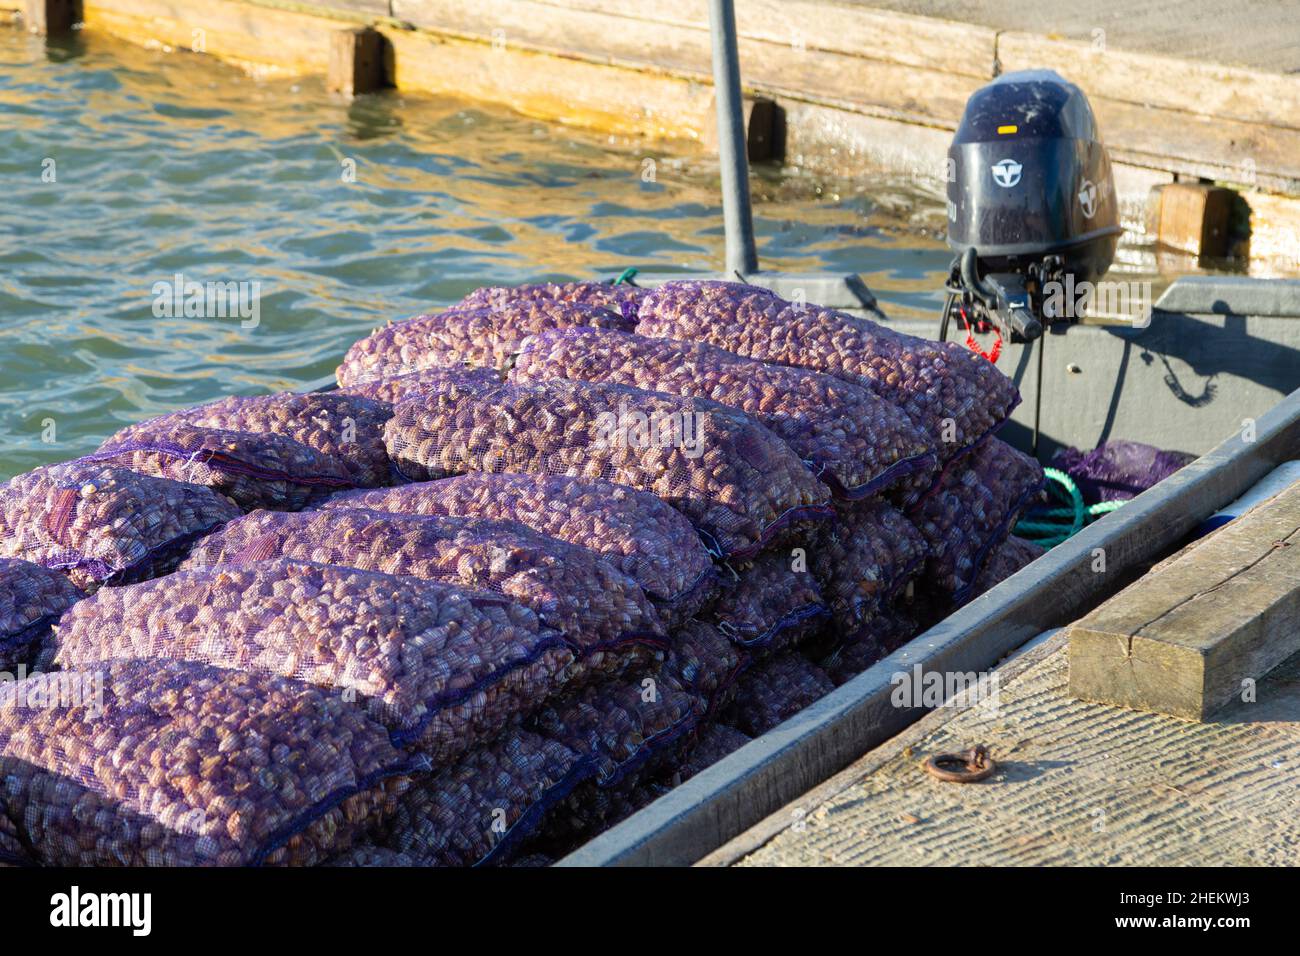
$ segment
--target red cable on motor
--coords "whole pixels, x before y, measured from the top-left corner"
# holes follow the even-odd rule
[[[962,320],[967,332],[966,345],[973,351],[990,362],[995,364],[1000,354],[1003,342],[1000,330],[994,325],[993,329],[996,339],[990,351],[986,353],[976,339],[964,306],[958,305],[959,310]]]

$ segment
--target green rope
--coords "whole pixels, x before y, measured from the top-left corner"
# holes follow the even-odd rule
[[[638,274],[638,268],[630,267],[624,270],[613,282],[614,285],[626,284],[633,285],[632,279]]]
[[[1048,549],[1069,539],[1087,524],[1124,505],[1126,501],[1107,501],[1085,506],[1079,489],[1069,475],[1055,468],[1045,467],[1044,472],[1047,479],[1049,497],[1054,499],[1051,504],[1031,510],[1015,526],[1014,533]]]

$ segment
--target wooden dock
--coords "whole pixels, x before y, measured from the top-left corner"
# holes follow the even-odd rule
[[[1259,683],[1256,702],[1237,702],[1208,724],[1077,700],[1069,695],[1066,636],[1061,633],[1000,668],[997,698],[941,708],[706,858],[701,865],[776,866],[822,865],[1041,866],[1298,865],[1300,856],[1300,657],[1293,658]],[[943,783],[924,772],[920,763],[928,754],[961,750],[983,742],[1000,765],[993,777],[976,784]]]
[[[1002,71],[1050,67],[1079,84],[1091,98],[1113,160],[1121,197],[1138,205],[1153,185],[1180,178],[1221,181],[1249,191],[1253,226],[1252,257],[1295,260],[1300,220],[1300,75],[1148,52],[1066,38],[831,0],[737,0],[740,58],[748,95],[776,103],[783,117],[785,157],[807,168],[854,177],[876,169],[907,173],[941,188],[944,152],[969,94]],[[483,0],[474,4],[448,0],[78,0],[86,29],[169,50],[211,54],[263,75],[327,74],[338,31],[371,28],[382,45],[383,80],[402,89],[454,95],[503,104],[536,118],[588,127],[631,139],[710,143],[712,92],[706,0]],[[39,11],[76,5],[73,0],[0,0],[0,11],[30,8],[28,26],[45,22]]]

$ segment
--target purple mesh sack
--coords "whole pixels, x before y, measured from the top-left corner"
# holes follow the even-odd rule
[[[597,787],[589,780],[583,781],[566,799],[555,806],[548,815],[544,824],[531,840],[527,848],[541,847],[557,858],[565,856],[606,830],[652,803],[672,788],[657,779],[626,780],[622,785],[606,788]],[[515,861],[510,865],[520,865]]]
[[[733,726],[717,722],[713,722],[699,732],[692,744],[687,758],[673,778],[679,784],[711,766],[750,742],[753,738]]]
[[[1166,451],[1138,442],[1117,440],[1106,442],[1087,453],[1074,448],[1061,449],[1053,457],[1051,465],[1067,473],[1076,483],[1086,503],[1093,504],[1103,501],[1128,500],[1168,477],[1195,459],[1196,455],[1175,451]]]
[[[711,558],[688,519],[652,494],[604,481],[563,476],[474,473],[435,481],[374,490],[340,492],[319,507],[321,511],[357,507],[396,513],[513,520],[541,533],[594,551],[641,586],[669,627],[697,613],[716,594],[717,582]]]
[[[178,418],[167,417],[131,426],[117,433],[86,459],[128,469],[144,474],[208,487],[246,509],[261,508],[299,510],[321,493],[353,486],[341,462],[284,436],[235,431],[195,425]]]
[[[261,435],[270,434],[293,440],[341,464],[349,484],[366,488],[391,484],[392,473],[383,437],[383,427],[391,415],[390,404],[359,396],[338,392],[280,393],[254,396],[231,396],[203,405],[173,413],[155,421],[183,420],[193,425]]]
[[[495,737],[508,723],[539,705],[563,686],[574,657],[558,635],[543,628],[530,610],[497,596],[471,592],[452,586],[334,566],[282,560],[246,566],[218,566],[208,570],[182,571],[141,584],[103,590],[77,605],[60,620],[53,663],[66,670],[113,660],[153,658],[194,661],[242,671],[265,671],[337,691],[360,703],[370,717],[388,728],[396,745],[416,748],[439,766],[451,762],[476,742]]]
[[[680,687],[696,697],[702,704],[705,715],[712,713],[729,703],[734,693],[736,678],[749,662],[749,655],[728,640],[717,628],[703,621],[693,620],[680,627],[672,636],[672,646],[658,672],[667,675],[674,686]]]
[[[948,468],[929,492],[907,514],[925,539],[929,552],[925,573],[925,582],[960,605],[966,602],[989,553],[1005,539],[1021,513],[1042,490],[1045,476],[1037,461],[992,437],[978,446],[970,455]]]
[[[559,631],[577,656],[583,673],[617,672],[652,657],[667,643],[666,632],[640,588],[593,552],[538,534],[515,522],[464,518],[421,517],[357,510],[297,513],[253,512],[197,543],[182,568],[197,569],[225,563],[245,564],[283,557],[410,576],[504,594],[532,610],[547,626]]]
[[[739,678],[735,700],[720,715],[721,720],[754,737],[761,736],[834,689],[834,685],[823,671],[794,650],[770,657],[746,670]]]
[[[548,739],[555,740],[583,756],[593,771],[566,798],[547,821],[546,833],[553,840],[572,840],[590,835],[639,807],[638,793],[648,780],[677,766],[687,741],[707,709],[703,699],[674,679],[671,658],[657,671],[638,678],[591,687],[572,697],[548,704],[528,724]]]
[[[467,365],[502,370],[525,339],[544,330],[587,325],[629,329],[633,323],[618,313],[603,308],[549,299],[505,303],[498,308],[456,310],[420,316],[386,326],[352,345],[335,373],[340,385],[347,386],[379,377],[389,377],[432,367],[454,368]]]
[[[969,599],[973,600],[1011,576],[1036,559],[1046,553],[1045,549],[1033,542],[1010,534],[1004,541],[992,550],[972,589]]]
[[[629,325],[635,322],[640,304],[646,293],[644,289],[623,284],[618,285],[602,282],[570,282],[566,283],[544,283],[511,287],[485,287],[475,290],[454,306],[453,310],[484,308],[498,309],[515,303],[551,300],[601,307],[618,313],[630,321]]]
[[[638,777],[643,772],[653,773],[697,725],[707,706],[700,696],[681,686],[666,667],[644,676],[592,685],[570,696],[548,702],[527,720],[528,726],[550,740],[556,740],[586,758],[593,765],[595,785],[607,788]]]
[[[0,814],[16,828],[39,864],[51,866],[312,865],[347,849],[384,821],[409,782],[408,774],[428,762],[396,751],[385,729],[352,705],[301,682],[260,673],[244,673],[183,661],[137,660],[76,671],[43,674],[0,687]]]
[[[410,868],[416,865],[414,860],[405,854],[371,844],[356,845],[347,852],[336,857],[323,865],[331,867],[390,868]]]
[[[753,554],[797,525],[829,516],[829,493],[784,442],[747,415],[705,399],[671,396],[615,385],[555,380],[528,386],[510,385],[484,389],[453,388],[397,405],[386,432],[390,454],[400,471],[411,480],[427,480],[468,472],[501,472],[598,478],[656,494],[687,516],[717,556]]]
[[[784,552],[769,552],[755,558],[752,563],[724,577],[723,589],[718,599],[703,617],[734,643],[753,653],[768,653],[791,647],[821,628],[829,613],[816,580],[807,570],[795,570],[796,559]]]
[[[242,513],[232,502],[204,487],[168,480],[81,459],[60,465],[43,467],[15,477],[0,487],[0,556],[16,557],[63,572],[84,592],[102,585],[142,579],[168,572],[184,555],[193,539]]]
[[[347,394],[393,404],[456,384],[473,387],[499,384],[503,381],[501,373],[494,369],[461,367],[457,368],[429,368],[414,372],[360,382],[338,390],[342,394]]]
[[[906,643],[919,632],[919,623],[908,614],[896,608],[883,608],[868,621],[853,640],[843,642],[818,663],[837,687],[845,683]]]
[[[418,866],[473,866],[506,862],[521,843],[542,824],[550,810],[590,773],[589,764],[576,753],[559,742],[516,727],[494,742],[470,754],[453,767],[416,781],[399,803],[388,834],[380,844],[410,857]]]
[[[20,666],[31,668],[51,627],[65,611],[84,596],[64,575],[28,561],[0,558],[0,673],[15,674]]]
[[[2,815],[0,815],[0,867],[33,866],[34,862],[21,842],[15,825]]]
[[[911,522],[900,512],[882,501],[853,503],[839,508],[835,522],[823,528],[809,545],[810,568],[820,584],[829,608],[832,637],[837,641],[854,641],[882,606],[893,600],[923,568],[927,552],[926,542]]]
[[[707,344],[641,336],[614,330],[569,329],[548,331],[526,341],[510,374],[510,380],[526,384],[558,378],[611,383],[671,394],[707,398],[749,414],[782,438],[839,497],[866,497],[911,479],[909,487],[929,487],[937,467],[925,436],[900,409],[866,389],[825,374],[747,359]]]
[[[931,450],[942,460],[950,460],[968,449],[1005,420],[1020,399],[1014,383],[991,363],[956,343],[939,343],[901,333],[880,324],[823,307],[794,305],[764,289],[729,282],[685,281],[667,283],[649,293],[642,302],[636,332],[646,336],[704,342],[762,361],[814,369],[870,388],[902,409],[930,438]]]

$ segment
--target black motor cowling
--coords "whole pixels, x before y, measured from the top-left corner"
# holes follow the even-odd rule
[[[1089,104],[1081,90],[1050,70],[1006,73],[971,96],[948,153],[948,239],[957,255],[949,288],[998,325],[1006,327],[1020,339],[1033,338],[1042,331],[1031,319],[1041,320],[1041,287],[1044,281],[1072,274],[1076,282],[1095,282],[1110,268],[1120,231],[1111,167]]]

